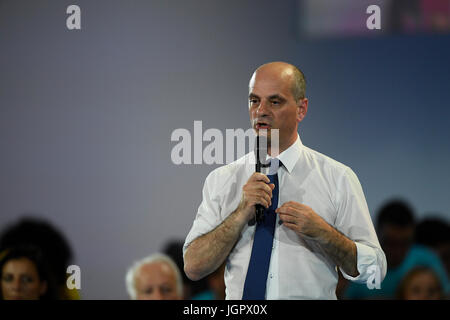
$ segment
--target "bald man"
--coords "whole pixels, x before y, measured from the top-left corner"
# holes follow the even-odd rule
[[[269,161],[279,161],[278,171],[269,174],[254,172],[254,153],[250,152],[241,159],[212,171],[205,181],[203,199],[184,245],[184,269],[189,278],[196,281],[209,274],[226,261],[225,279],[227,299],[336,299],[335,291],[338,280],[338,267],[346,279],[361,283],[367,283],[372,280],[381,281],[386,274],[386,259],[378,241],[362,189],[357,176],[350,168],[326,156],[303,145],[298,132],[298,125],[304,120],[308,110],[308,100],[305,96],[305,81],[303,73],[295,66],[282,62],[273,62],[260,66],[250,78],[248,103],[250,120],[256,135],[265,135],[268,139]],[[255,216],[255,205],[264,206],[264,218],[256,224],[250,223]],[[278,136],[278,151],[270,148]],[[278,135],[274,134],[273,129],[278,129]]]

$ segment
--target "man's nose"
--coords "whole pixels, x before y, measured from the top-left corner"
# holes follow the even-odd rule
[[[268,102],[267,100],[261,100],[260,104],[259,105],[256,110],[256,116],[259,117],[267,116],[269,111],[269,107]]]
[[[160,289],[156,289],[154,292],[153,299],[156,300],[163,300],[163,295]]]

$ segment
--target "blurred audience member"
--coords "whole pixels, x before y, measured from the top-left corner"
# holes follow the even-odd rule
[[[193,300],[225,300],[225,288],[226,290],[224,279],[224,275],[226,263],[223,263],[218,269],[206,277],[206,280],[208,284],[209,290],[203,292],[197,295]]]
[[[51,276],[43,255],[39,248],[30,246],[17,246],[3,251],[0,260],[0,288],[0,298],[6,300],[51,300],[56,299],[56,295],[54,281]]]
[[[431,269],[426,267],[416,267],[407,273],[407,274],[401,282],[398,288],[397,293],[397,299],[404,300],[439,300],[444,298],[443,291],[440,281],[438,277],[435,272]]]
[[[413,243],[415,227],[415,219],[412,208],[406,203],[398,200],[387,203],[380,211],[377,220],[377,230],[380,241],[385,252],[389,268],[394,269],[401,265],[404,261]]]
[[[171,258],[164,254],[156,253],[134,263],[128,271],[126,275],[126,284],[128,293],[131,299],[136,300],[179,300],[183,299],[183,286],[181,274],[179,269]]]
[[[202,279],[198,281],[193,281],[188,278],[184,272],[183,250],[184,240],[169,240],[163,249],[163,252],[172,258],[177,265],[182,275],[183,280],[184,296],[184,300],[197,300],[199,299],[204,300],[204,299],[210,291],[208,283],[206,278]]]
[[[388,28],[397,32],[407,33],[430,32],[448,32],[450,29],[450,2],[447,0],[396,0],[391,2],[390,16],[387,20],[389,24]]]
[[[434,218],[430,217],[423,220],[416,226],[415,242],[422,245],[426,246],[432,249],[440,258],[444,265],[447,272],[447,276],[450,277],[450,226],[447,222],[442,219],[436,217]],[[424,216],[431,216],[431,214],[428,214]]]
[[[448,279],[444,268],[438,256],[430,250],[423,246],[413,244],[415,229],[415,220],[412,208],[405,202],[401,200],[394,200],[385,204],[379,212],[377,219],[377,232],[380,243],[386,255],[388,266],[387,274],[384,280],[381,284],[381,289],[369,289],[367,285],[352,283],[349,284],[344,294],[344,298],[357,299],[390,299],[395,298],[396,291],[400,282],[409,271],[415,267],[420,266],[426,266],[432,269],[438,276],[444,288],[444,292],[448,292]]]
[[[28,217],[30,218],[24,218],[7,228],[0,237],[0,251],[12,247],[20,245],[32,245],[38,247],[44,256],[49,267],[49,270],[55,280],[57,288],[57,299],[80,299],[79,294],[77,290],[68,290],[66,282],[68,276],[66,272],[67,268],[70,264],[72,257],[72,251],[64,235],[55,227],[50,223],[44,220]]]

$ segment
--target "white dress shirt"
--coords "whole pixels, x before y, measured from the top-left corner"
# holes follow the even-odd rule
[[[345,278],[364,284],[371,275],[373,267],[367,273],[369,265],[379,269],[382,281],[386,273],[386,259],[378,241],[363,192],[362,188],[356,175],[350,168],[326,156],[303,145],[298,135],[296,142],[278,156],[283,165],[278,169],[279,187],[279,196],[278,207],[289,200],[308,205],[327,222],[356,243],[357,251],[357,267],[360,275],[353,279],[341,270]],[[317,243],[300,236],[280,223],[277,215],[273,244],[266,288],[266,299],[336,299],[335,293],[338,277],[336,265]],[[213,230],[238,207],[242,194],[242,188],[254,171],[254,153],[250,152],[240,159],[212,171],[206,179],[203,190],[203,199],[184,245],[183,254],[194,239]],[[253,244],[253,239],[256,227],[246,225],[227,259],[225,274],[226,299],[241,299]]]

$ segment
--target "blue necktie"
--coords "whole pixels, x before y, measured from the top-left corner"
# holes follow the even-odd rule
[[[278,179],[277,173],[273,175],[268,175],[270,182],[276,186],[272,192],[272,202],[270,207],[264,211],[264,219],[257,224],[254,239],[249,265],[247,272],[242,299],[245,300],[265,300],[266,285],[272,249],[276,218],[275,210],[278,206],[278,196],[279,192]]]

